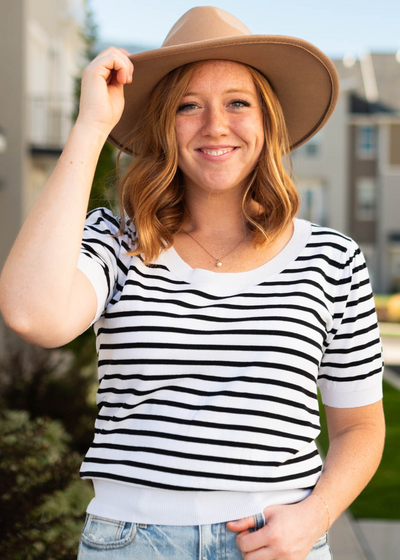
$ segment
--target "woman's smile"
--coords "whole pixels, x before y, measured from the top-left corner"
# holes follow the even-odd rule
[[[202,147],[197,150],[203,157],[209,161],[225,161],[230,156],[234,154],[232,153],[240,148],[231,146],[230,147],[224,146],[220,146],[218,147]],[[222,156],[226,156],[225,158]]]

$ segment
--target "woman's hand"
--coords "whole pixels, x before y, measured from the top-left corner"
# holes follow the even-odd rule
[[[121,118],[125,103],[123,89],[124,84],[131,83],[134,67],[128,57],[130,53],[124,49],[109,47],[97,55],[84,70],[82,74],[80,105],[77,123],[82,123],[99,131],[107,137],[111,131]]]
[[[255,532],[248,531],[254,526],[253,516],[226,524],[228,529],[238,533],[237,542],[245,560],[304,560],[314,544],[325,532],[329,523],[333,524],[343,511],[353,502],[370,480],[378,467],[382,455],[385,432],[384,418],[382,400],[372,404],[353,408],[336,408],[325,405],[330,443],[329,449],[321,476],[318,481],[313,492],[304,500],[295,504],[287,505],[271,506],[264,509],[266,526]]]
[[[315,543],[325,532],[327,524],[326,512],[324,506],[318,503],[319,499],[314,499],[310,497],[295,504],[270,506],[264,509],[266,525],[253,533],[249,530],[254,527],[254,517],[249,517],[226,524],[229,530],[239,533],[236,540],[238,546],[245,560],[304,560],[307,556]]]

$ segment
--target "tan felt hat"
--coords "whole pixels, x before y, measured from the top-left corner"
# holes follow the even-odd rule
[[[334,64],[323,52],[309,42],[295,37],[274,35],[253,35],[243,23],[229,13],[214,7],[195,7],[184,14],[174,25],[160,48],[131,55],[130,59],[134,65],[133,82],[124,86],[125,106],[121,119],[111,132],[107,140],[119,149],[128,141],[132,130],[137,120],[141,115],[152,91],[158,82],[170,71],[185,64],[196,61],[216,59],[235,61],[249,65],[259,70],[267,79],[278,97],[284,114],[292,151],[306,142],[324,126],[333,112],[339,97],[339,80]],[[129,146],[125,151],[129,154],[133,153]]]

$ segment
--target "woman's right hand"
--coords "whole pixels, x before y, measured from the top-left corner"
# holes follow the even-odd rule
[[[111,131],[121,118],[125,102],[123,88],[124,84],[131,83],[134,67],[128,57],[130,53],[126,50],[110,46],[98,54],[88,65],[84,70],[82,74],[81,93],[79,111],[77,122],[94,128],[102,133],[107,137]]]

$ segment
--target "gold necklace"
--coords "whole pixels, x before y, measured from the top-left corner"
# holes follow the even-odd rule
[[[231,253],[245,240],[247,236],[247,232],[246,231],[245,235],[242,240],[240,240],[238,244],[230,251],[222,257],[221,258],[217,258],[207,251],[204,246],[199,243],[193,236],[183,229],[182,230],[182,231],[194,240],[205,252],[215,260],[215,266],[218,267],[222,267],[222,259],[226,258]]]

